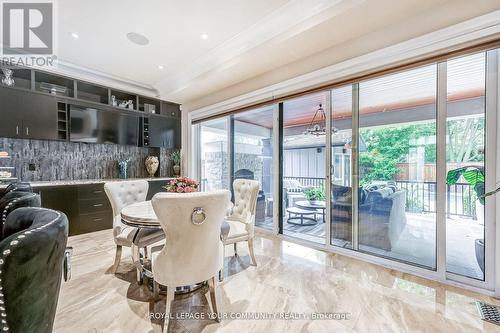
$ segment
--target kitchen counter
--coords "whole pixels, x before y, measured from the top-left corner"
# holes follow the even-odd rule
[[[157,181],[167,181],[174,178],[170,177],[150,177],[148,178],[140,178],[118,179],[96,179],[74,180],[70,180],[48,181],[37,181],[29,182],[32,187],[57,186],[68,185],[74,185],[97,184],[102,184],[107,182],[118,181],[138,180]],[[0,184],[0,189],[5,188],[9,184]]]
[[[41,181],[29,182],[33,188],[33,192],[39,194],[42,207],[55,210],[62,212],[67,216],[69,223],[69,234],[70,236],[113,228],[113,214],[111,205],[104,189],[105,182],[120,181],[127,181],[123,179],[83,179],[81,180]],[[165,191],[164,187],[171,178],[165,177],[159,178],[131,178],[126,180],[144,180],[148,181],[148,190],[145,197],[146,200],[151,200],[153,196],[157,193]],[[0,193],[4,193],[1,188],[5,188],[8,184],[0,185]]]

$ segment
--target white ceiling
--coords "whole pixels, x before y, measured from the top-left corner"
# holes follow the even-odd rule
[[[500,2],[492,0],[478,0],[470,3],[465,0],[273,0],[150,0],[146,1],[126,0],[84,0],[58,0],[57,4],[58,16],[58,58],[67,73],[82,77],[98,77],[107,83],[114,82],[122,87],[128,85],[179,103],[185,103],[227,88],[289,64],[308,58],[319,52],[354,41],[374,31],[407,21],[414,25],[431,24],[428,22],[413,22],[413,18],[439,7],[452,6],[447,15],[459,20],[500,7]],[[148,46],[133,45],[126,37],[127,32],[136,32],[144,35],[151,41]],[[79,39],[72,38],[71,33],[78,33]],[[203,33],[209,35],[207,40],[200,38]],[[408,31],[408,38],[414,37],[412,31]],[[459,3],[462,9],[456,10]]]
[[[149,0],[145,1],[127,0],[63,0],[58,2],[59,45],[58,50],[60,60],[152,86],[175,73],[181,68],[185,68],[211,50],[253,25],[257,20],[283,5],[287,0],[217,0],[213,1],[199,0],[182,1],[176,0]],[[127,32],[136,32],[144,35],[151,41],[147,46],[133,45],[126,37]],[[76,41],[71,35],[72,31],[80,35]],[[206,40],[199,38],[204,32],[210,37]],[[163,70],[158,69],[159,65],[165,66]]]

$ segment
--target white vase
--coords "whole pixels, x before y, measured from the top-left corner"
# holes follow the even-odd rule
[[[157,156],[148,156],[145,161],[145,166],[148,173],[150,177],[154,177],[155,174],[159,166],[159,161]]]

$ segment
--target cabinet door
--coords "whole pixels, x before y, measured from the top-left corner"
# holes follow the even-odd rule
[[[57,129],[57,101],[55,97],[40,94],[26,93],[22,101],[23,114],[22,112],[23,126],[23,138],[56,140],[58,138]]]
[[[174,130],[174,135],[173,140],[170,147],[167,148],[170,148],[181,149],[181,139],[182,141],[181,134],[181,130],[182,126],[181,122],[181,118],[175,118],[170,120],[170,125]]]
[[[10,138],[20,137],[22,132],[22,125],[20,115],[21,110],[20,106],[21,100],[21,93],[14,89],[0,88],[0,136],[5,137],[12,137]]]
[[[151,116],[149,119],[149,146],[152,147],[179,148],[180,146],[181,135],[180,134],[181,128],[181,124],[180,119],[176,118],[156,116]]]
[[[178,104],[170,103],[171,102],[162,101],[161,104],[161,114],[164,115],[171,117],[178,118],[182,117],[181,116],[181,112]]]
[[[79,221],[78,208],[78,195],[76,186],[68,185],[64,185],[62,186],[49,186],[33,187],[33,192],[40,194],[42,207],[60,211],[64,213],[67,216],[69,224],[69,236],[77,234]]]

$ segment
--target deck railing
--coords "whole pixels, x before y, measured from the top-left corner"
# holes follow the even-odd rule
[[[414,181],[406,181],[398,180],[396,183],[398,188],[405,190],[406,202],[406,211],[413,212],[423,212],[436,213],[436,200],[437,186],[436,182]],[[471,185],[464,183],[458,183],[451,186],[447,186],[447,217],[454,216],[466,217],[476,219],[476,204],[477,197]],[[313,186],[318,187],[324,185],[326,178],[314,177],[284,177],[285,180],[296,180],[300,182],[302,186]]]
[[[309,187],[307,186],[313,187],[317,187],[324,186],[325,182],[325,178],[315,177],[283,177],[284,180],[296,180],[300,182],[302,186]]]
[[[406,181],[398,180],[396,183],[398,188],[405,190],[406,202],[406,211],[418,213],[423,212],[436,213],[436,200],[437,186],[436,182],[414,181]],[[447,186],[447,217],[456,216],[477,219],[476,208],[476,203],[477,197],[471,185],[464,183],[458,183],[451,186]],[[296,180],[300,182],[302,186],[320,187],[325,185],[325,178],[317,177],[284,177],[283,180]],[[207,179],[201,180],[201,189],[206,191],[207,183]]]

